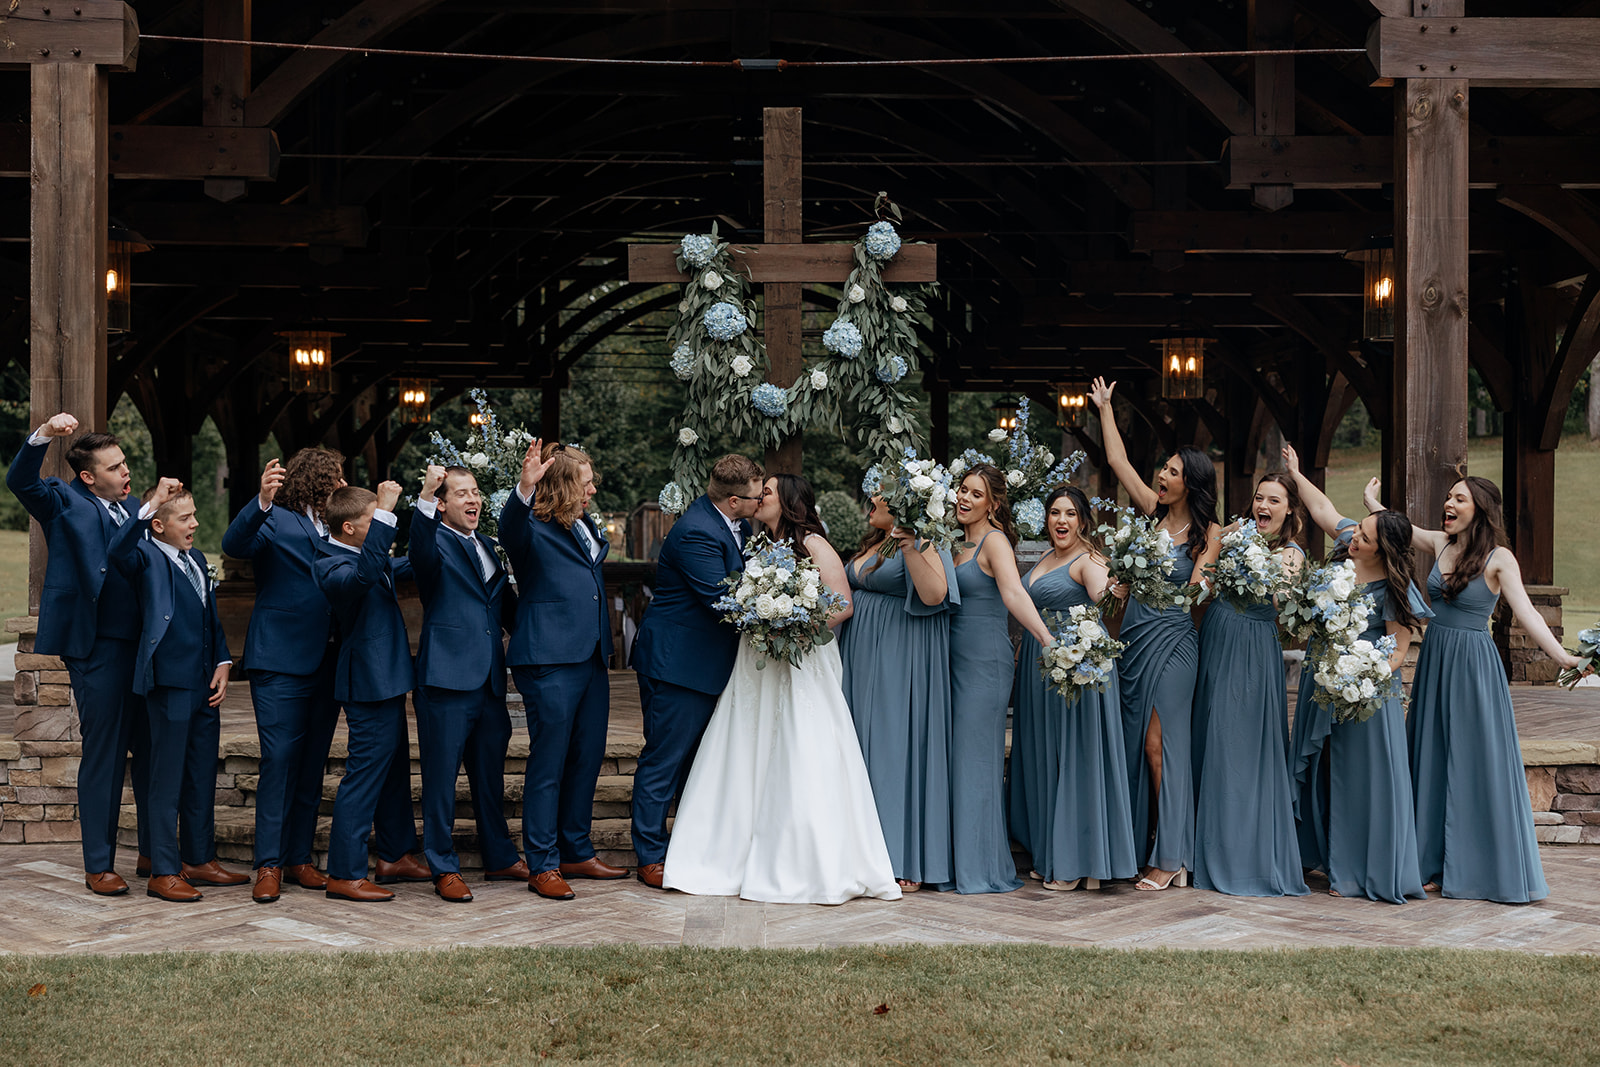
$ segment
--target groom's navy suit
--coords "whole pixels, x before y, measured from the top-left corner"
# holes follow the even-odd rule
[[[608,661],[613,647],[602,565],[610,547],[585,514],[568,529],[555,520],[538,519],[514,489],[499,516],[501,539],[519,583],[518,607],[506,657],[527,710],[530,749],[525,771],[523,834],[527,862],[533,874],[558,869],[561,863],[582,863],[596,855],[590,837],[595,786],[604,754],[609,713]]]
[[[119,527],[104,503],[76,477],[70,482],[40,476],[50,439],[35,444],[30,437],[7,471],[6,484],[44,531],[48,552],[34,652],[61,657],[67,667],[77,705],[83,751],[78,774],[78,797],[85,871],[93,873],[113,870],[127,752],[133,747],[133,778],[141,853],[148,854],[148,821],[145,814],[148,744],[144,699],[133,692],[133,674],[140,627],[139,609],[131,583],[108,562],[107,546]],[[124,501],[125,524],[134,522],[142,504],[132,495]]]
[[[738,539],[708,496],[702,496],[687,508],[666,537],[659,556],[654,596],[646,610],[634,648],[634,664],[640,689],[645,745],[638,762],[633,789],[633,842],[641,866],[663,862],[667,850],[666,811],[674,795],[681,790],[703,732],[730,677],[737,655],[739,635],[711,605],[727,591],[722,580],[743,568],[741,541],[749,536],[749,523],[740,520]]]

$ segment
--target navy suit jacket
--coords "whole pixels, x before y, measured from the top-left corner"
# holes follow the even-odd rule
[[[506,661],[513,666],[538,666],[586,662],[598,647],[603,658],[609,660],[613,645],[602,567],[610,547],[586,514],[579,519],[601,549],[597,558],[592,557],[576,526],[568,530],[554,520],[539,520],[513,489],[499,518],[500,537],[518,581],[518,602]]]
[[[135,693],[146,696],[156,686],[207,690],[217,665],[231,660],[203,554],[192,548],[187,554],[195,561],[206,587],[206,601],[202,608],[186,575],[145,535],[150,520],[137,520],[124,523],[108,547],[111,562],[134,586],[141,611],[141,630],[133,680]]]
[[[48,552],[35,645],[36,653],[82,659],[91,655],[97,638],[135,639],[139,633],[139,619],[134,609],[132,585],[107,562],[107,547],[118,527],[104,506],[79,479],[40,478],[49,442],[37,445],[25,444],[8,470],[6,484],[44,531]],[[132,495],[123,502],[131,522],[142,506]]]
[[[277,505],[264,512],[255,499],[240,511],[223,535],[222,549],[232,557],[251,560],[256,594],[243,652],[243,667],[305,676],[315,673],[323,660],[333,624],[333,610],[322,595],[313,570],[315,561],[330,550],[308,517]]]
[[[373,520],[359,554],[334,545],[315,563],[315,574],[324,595],[336,614],[341,638],[337,661],[334,695],[340,701],[377,702],[405,694],[414,688],[414,669],[405,623],[395,592],[395,581],[413,576],[409,559],[391,559],[388,551],[395,538],[396,528]]]
[[[416,663],[417,683],[447,690],[472,691],[488,682],[495,696],[505,695],[505,657],[501,634],[510,612],[515,612],[515,594],[508,589],[507,573],[493,553],[494,539],[478,534],[494,560],[494,574],[485,584],[476,555],[458,534],[444,528],[437,509],[431,518],[420,507],[413,510],[409,555],[425,612]]]
[[[633,653],[635,671],[648,677],[704,693],[719,694],[727,685],[737,654],[739,635],[735,628],[720,621],[722,614],[710,606],[727,591],[722,579],[743,569],[744,559],[724,519],[707,496],[703,496],[690,505],[668,533],[659,556],[654,595],[644,615]],[[749,524],[741,520],[739,525],[745,539],[749,536]]]

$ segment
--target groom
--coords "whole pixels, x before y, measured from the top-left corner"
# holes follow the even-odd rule
[[[763,467],[746,457],[729,454],[712,467],[707,493],[690,505],[668,533],[659,556],[655,594],[643,618],[632,656],[640,690],[645,740],[634,777],[632,836],[639,863],[638,879],[647,885],[660,889],[667,846],[666,809],[684,783],[703,732],[730,677],[737,653],[739,632],[723,623],[711,604],[727,591],[722,580],[743,567],[742,548],[763,492]]]

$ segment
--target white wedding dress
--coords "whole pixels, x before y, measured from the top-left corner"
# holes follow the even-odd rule
[[[732,674],[704,734],[680,800],[665,859],[663,886],[692,894],[733,895],[761,902],[838,904],[855,897],[900,898],[859,744],[842,690],[842,665],[836,640],[808,654],[797,668],[775,659],[758,671],[756,654],[743,642]]]

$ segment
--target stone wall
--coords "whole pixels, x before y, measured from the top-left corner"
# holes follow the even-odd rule
[[[57,657],[34,654],[33,645],[37,620],[31,616],[6,620],[6,631],[18,634],[14,696],[17,707],[13,737],[0,739],[0,843],[80,841],[76,782],[81,752],[81,736],[65,665]]]
[[[1515,620],[1503,598],[1497,606],[1492,625],[1493,635],[1512,684],[1553,685],[1560,669]],[[1538,585],[1527,585],[1526,590],[1535,609],[1550,627],[1558,642],[1563,638],[1562,602],[1569,591],[1566,587]]]
[[[1600,764],[1600,751],[1567,753],[1569,758],[1574,756],[1588,761],[1525,767],[1525,772],[1533,805],[1536,836],[1540,843],[1569,844],[1600,844]],[[1565,742],[1565,747],[1596,750],[1599,746]],[[1559,743],[1533,743],[1541,746]]]

